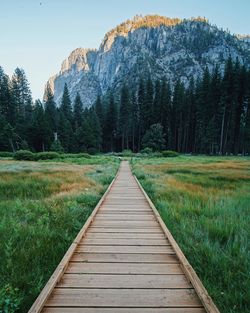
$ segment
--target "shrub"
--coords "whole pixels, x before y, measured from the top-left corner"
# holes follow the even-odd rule
[[[152,154],[153,150],[151,148],[147,147],[140,151],[142,154]]]
[[[13,157],[13,152],[4,151],[0,151],[0,157]]]
[[[44,160],[55,159],[60,158],[60,154],[56,152],[39,152],[41,153],[37,153],[35,156],[36,159],[39,160]]]
[[[50,148],[51,151],[57,152],[59,153],[64,151],[61,143],[60,140],[55,140],[52,144]]]
[[[90,148],[86,151],[91,155],[94,155],[98,153],[98,150],[95,148]]]
[[[129,149],[124,150],[122,152],[122,156],[127,157],[129,157],[133,155],[133,152]]]
[[[157,123],[150,126],[150,127],[146,132],[142,139],[142,144],[143,148],[147,148],[148,147],[152,149],[154,151],[160,151],[164,149],[165,147],[165,141],[164,137],[163,128],[161,124]]]
[[[36,159],[36,158],[35,154],[30,151],[26,150],[21,150],[17,151],[14,155],[14,159],[18,160],[22,160],[35,161]]]
[[[164,150],[166,151],[162,151],[162,156],[165,157],[177,157],[179,155],[178,152],[170,150]]]
[[[87,153],[67,153],[65,154],[61,154],[60,157],[63,158],[83,158],[90,159],[91,157],[92,156]]]

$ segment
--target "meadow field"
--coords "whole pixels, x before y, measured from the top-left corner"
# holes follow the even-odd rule
[[[250,159],[237,157],[211,157],[199,156],[155,157],[134,155],[126,158],[130,160],[134,172],[159,211],[163,219],[222,313],[247,313],[250,305],[249,279],[250,267],[249,245],[250,233]],[[0,312],[27,312],[32,303],[50,276],[107,187],[114,177],[119,165],[118,157],[104,155],[80,157],[69,155],[60,159],[41,161],[16,161],[10,158],[0,158]]]
[[[19,312],[26,313],[54,270],[76,235],[90,214],[103,193],[115,175],[119,164],[118,158],[93,156],[88,158],[67,158],[60,160],[32,162],[28,161],[16,161],[9,159],[0,159],[0,287],[0,312]]]
[[[194,268],[213,299],[222,313],[248,313],[250,306],[250,226],[250,158],[224,157],[181,156],[174,158],[132,158],[133,170],[144,188],[153,201],[165,223],[170,230],[191,264]]]

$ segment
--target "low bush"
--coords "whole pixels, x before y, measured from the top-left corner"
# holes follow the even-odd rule
[[[145,154],[152,154],[153,150],[151,148],[148,147],[144,148],[144,149],[140,151],[140,153]]]
[[[129,149],[125,149],[127,150],[123,150],[121,155],[125,157],[129,157],[133,155],[133,152]]]
[[[12,152],[4,151],[0,151],[0,157],[13,157],[13,153]]]
[[[15,158],[13,159],[20,160],[35,161],[36,159],[36,155],[30,151],[26,150],[20,150],[16,152],[13,157]]]
[[[42,152],[34,154],[36,159],[37,160],[43,160],[56,159],[61,157],[59,153],[55,152]]]
[[[91,155],[87,153],[67,153],[65,154],[61,154],[60,157],[63,158],[83,158],[90,159],[91,157]]]
[[[87,150],[88,154],[93,155],[97,154],[99,151],[95,148],[90,148]]]
[[[177,157],[179,155],[178,152],[170,150],[164,150],[166,151],[162,151],[162,156],[165,157]]]

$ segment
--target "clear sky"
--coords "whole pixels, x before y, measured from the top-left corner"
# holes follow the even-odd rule
[[[34,98],[42,98],[44,86],[48,78],[59,71],[61,63],[69,54],[72,50],[78,47],[93,48],[97,49],[105,33],[123,21],[137,14],[157,14],[172,17],[188,18],[198,16],[205,16],[211,23],[228,30],[232,33],[250,34],[250,0],[121,0],[0,0],[0,64],[8,75],[12,74],[16,67],[22,67],[26,72]]]

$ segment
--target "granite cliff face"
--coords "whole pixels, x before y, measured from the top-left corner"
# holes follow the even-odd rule
[[[250,42],[209,24],[207,20],[200,18],[187,20],[173,19],[157,16],[149,16],[143,17],[137,16],[133,20],[129,20],[121,24],[106,34],[98,50],[79,48],[73,51],[67,59],[63,61],[60,73],[49,79],[48,83],[54,93],[55,101],[59,104],[62,95],[64,84],[67,83],[72,101],[78,91],[85,106],[90,106],[95,100],[98,94],[104,95],[109,89],[119,88],[124,81],[133,88],[140,77],[147,78],[149,74],[153,80],[157,79],[166,78],[173,82],[179,77],[187,85],[191,76],[199,77],[207,66],[211,70],[217,65],[223,70],[226,60],[231,56],[234,61],[237,57],[240,62],[250,66]]]

